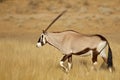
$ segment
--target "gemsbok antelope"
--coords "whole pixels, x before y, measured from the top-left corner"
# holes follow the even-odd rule
[[[44,30],[43,31],[38,41],[36,46],[39,47],[40,47],[46,44],[47,43],[61,51],[63,54],[64,55],[60,62],[60,66],[67,72],[71,69],[72,65],[72,55],[82,55],[82,56],[86,55],[90,55],[92,56],[93,68],[95,68],[95,66],[97,63],[97,56],[100,55],[103,59],[105,63],[106,63],[108,68],[111,73],[112,71],[113,65],[112,56],[112,52],[109,44],[106,38],[101,35],[98,34],[94,35],[90,35],[82,34],[72,30],[68,30],[60,32],[47,32],[47,31],[56,20],[66,12],[67,11],[63,11],[59,16],[58,14],[58,17],[54,19],[50,25]],[[108,48],[108,57],[105,53],[105,50],[107,46]],[[68,67],[65,66],[64,63],[67,59],[68,61]]]

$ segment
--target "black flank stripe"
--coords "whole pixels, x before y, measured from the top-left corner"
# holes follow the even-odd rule
[[[75,55],[81,55],[85,53],[86,53],[92,49],[89,48],[87,48],[79,52],[72,54]]]

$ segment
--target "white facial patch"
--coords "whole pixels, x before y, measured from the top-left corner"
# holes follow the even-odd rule
[[[37,44],[37,45],[35,46],[40,47],[42,46],[40,42],[38,43]]]
[[[43,40],[44,45],[46,42],[44,37]]]

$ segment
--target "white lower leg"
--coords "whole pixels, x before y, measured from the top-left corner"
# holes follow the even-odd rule
[[[60,61],[60,66],[64,69],[65,69],[66,72],[68,72],[68,69],[64,66],[64,62],[62,61]]]
[[[92,63],[94,64],[95,67],[97,64],[97,62]]]
[[[110,67],[109,66],[109,71],[112,72],[112,68]]]
[[[69,63],[68,61],[68,69],[70,70],[72,67],[72,63]]]
[[[94,68],[96,71],[96,68],[97,62],[94,62],[92,68],[91,67],[92,71]]]

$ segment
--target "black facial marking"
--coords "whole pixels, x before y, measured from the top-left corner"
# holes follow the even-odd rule
[[[40,42],[42,46],[44,45],[43,41],[43,37],[44,37],[42,34],[38,41],[38,44]]]
[[[43,34],[41,37],[43,38]]]
[[[40,42],[40,38],[39,37],[38,42]]]

